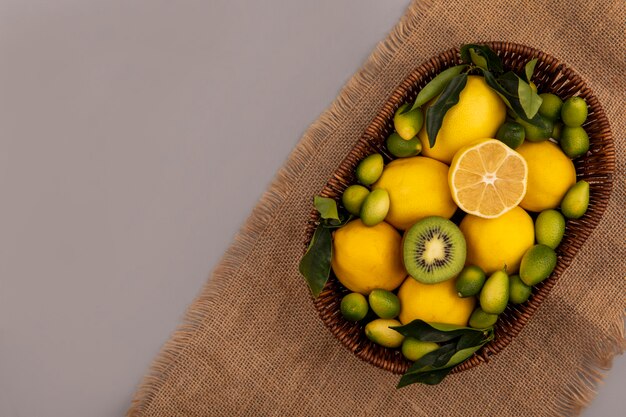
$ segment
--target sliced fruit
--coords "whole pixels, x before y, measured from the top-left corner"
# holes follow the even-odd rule
[[[410,276],[423,283],[432,284],[451,279],[459,273],[463,267],[466,257],[466,241],[459,228],[451,221],[440,217],[432,216],[419,221],[405,232],[403,239],[403,258],[405,267]]]
[[[525,196],[528,173],[528,167],[523,157],[508,146],[496,139],[488,139],[463,148],[454,156],[449,172],[449,184],[453,200],[464,212],[484,218],[496,218],[511,210],[519,204]]]

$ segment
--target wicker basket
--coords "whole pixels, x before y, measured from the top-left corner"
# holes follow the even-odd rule
[[[550,277],[535,287],[529,300],[521,305],[513,306],[509,305],[496,324],[494,340],[486,345],[469,359],[455,367],[453,373],[466,370],[486,361],[506,347],[528,322],[569,265],[581,246],[598,223],[607,205],[611,191],[613,175],[615,168],[615,150],[609,124],[604,111],[596,98],[580,77],[555,58],[534,48],[506,42],[489,42],[489,46],[500,56],[506,70],[513,70],[519,73],[527,61],[538,58],[533,81],[541,92],[552,92],[564,99],[577,94],[587,101],[589,108],[588,118],[584,125],[590,139],[590,150],[585,156],[574,160],[578,179],[583,179],[590,183],[590,204],[587,212],[580,220],[568,220],[564,239],[557,249],[558,260],[556,268]],[[393,130],[393,115],[397,108],[405,102],[414,100],[419,90],[437,74],[447,68],[460,63],[459,48],[453,48],[427,61],[417,68],[398,86],[366,129],[359,141],[340,165],[322,191],[321,195],[339,200],[346,187],[355,182],[354,170],[359,161],[368,155],[377,152],[383,154],[387,162],[394,158],[384,148],[385,140]],[[384,348],[366,339],[362,324],[345,321],[340,312],[340,303],[343,296],[348,293],[331,272],[331,276],[320,295],[313,301],[321,319],[332,333],[359,358],[381,368],[398,374],[406,372],[411,363],[404,358],[399,350]],[[313,209],[306,231],[306,247],[319,220],[317,212]]]

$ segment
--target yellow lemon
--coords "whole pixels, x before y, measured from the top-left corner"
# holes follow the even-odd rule
[[[399,286],[407,274],[402,264],[401,245],[401,237],[397,230],[383,221],[372,227],[365,226],[359,218],[336,230],[333,235],[333,251],[331,263],[334,272],[340,282],[351,291],[367,295],[375,288],[379,288],[391,291]]]
[[[435,284],[423,284],[408,276],[398,291],[401,307],[399,318],[401,323],[406,324],[416,319],[420,319],[429,323],[441,323],[466,326],[475,305],[475,297],[462,298],[457,295],[455,278]]]
[[[499,140],[493,139],[485,139],[476,144],[466,146],[460,149],[454,156],[449,173],[449,183],[454,201],[461,209],[467,213],[486,218],[495,218],[509,211],[520,203],[526,192],[528,170],[526,162],[522,156]]]
[[[466,85],[459,95],[459,102],[448,110],[443,119],[441,127],[437,135],[435,146],[431,148],[426,131],[425,123],[418,135],[423,145],[422,154],[446,163],[450,162],[457,151],[462,147],[478,139],[489,138],[494,138],[500,125],[505,121],[506,113],[506,108],[504,103],[498,95],[488,87],[482,76],[469,76]]]
[[[414,157],[396,159],[386,166],[380,179],[374,184],[373,189],[383,188],[388,191],[390,199],[390,207],[385,220],[392,225],[399,229],[405,230],[421,219],[430,216],[437,216],[449,218],[455,213],[456,206],[451,196],[448,181],[448,166],[434,159],[418,156]]]
[[[568,189],[576,183],[576,175],[575,168],[572,162],[561,150],[557,145],[549,141],[537,142],[530,142],[526,141],[516,150],[526,160],[528,167],[527,193],[519,205],[529,211],[537,212],[558,207]]]
[[[466,264],[479,266],[486,274],[490,274],[505,267],[509,275],[518,271],[522,256],[534,244],[534,226],[532,218],[521,207],[517,207],[497,218],[489,219],[467,214],[460,223],[460,228],[466,238],[467,248]]]

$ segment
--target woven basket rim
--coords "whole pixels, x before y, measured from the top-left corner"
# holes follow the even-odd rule
[[[527,302],[518,306],[509,305],[496,324],[495,339],[484,346],[469,359],[455,367],[451,373],[464,371],[487,361],[507,346],[521,331],[540,306],[598,223],[606,209],[612,188],[615,168],[615,148],[609,123],[603,108],[582,78],[570,68],[551,55],[529,46],[509,42],[494,41],[479,43],[487,45],[499,54],[505,65],[505,69],[514,69],[517,73],[523,63],[533,58],[538,60],[533,80],[541,92],[559,92],[562,99],[576,94],[586,99],[589,109],[589,116],[584,126],[589,134],[591,145],[590,150],[585,156],[574,161],[578,180],[584,179],[591,184],[591,199],[588,211],[580,220],[568,220],[564,239],[557,249],[558,260],[556,268],[550,277],[534,288],[532,296]],[[394,158],[384,150],[384,141],[395,110],[412,96],[439,72],[460,62],[459,47],[454,47],[432,57],[413,70],[394,90],[384,102],[355,145],[337,168],[319,195],[338,200],[346,187],[354,182],[353,169],[363,157],[375,152],[382,152],[387,162]],[[318,297],[313,299],[313,303],[324,324],[339,341],[361,359],[373,365],[397,374],[405,373],[410,364],[397,349],[386,349],[371,342],[364,337],[362,324],[345,321],[338,310],[341,297],[345,291],[332,272],[330,279]],[[313,209],[305,229],[304,250],[307,248],[314,231],[319,223],[319,214]]]

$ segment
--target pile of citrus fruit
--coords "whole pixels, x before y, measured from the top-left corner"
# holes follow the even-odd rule
[[[532,287],[549,277],[557,263],[556,249],[565,234],[566,220],[583,217],[589,202],[589,183],[578,181],[572,159],[583,155],[589,150],[589,139],[582,125],[587,117],[587,105],[581,97],[571,97],[564,101],[553,93],[538,94],[540,104],[531,118],[511,111],[502,97],[477,70],[475,75],[471,67],[454,105],[446,111],[434,140],[429,139],[428,116],[438,97],[417,106],[407,103],[399,108],[394,117],[395,130],[386,141],[387,153],[395,157],[387,163],[381,154],[370,154],[357,165],[355,173],[357,183],[346,188],[340,203],[350,217],[332,231],[332,253],[330,265],[339,282],[351,292],[341,301],[341,314],[348,321],[362,321],[367,339],[388,348],[398,348],[409,361],[417,361],[439,349],[441,344],[419,337],[407,337],[397,330],[417,321],[453,329],[470,328],[483,330],[492,328],[507,305],[525,303],[532,294]]]

